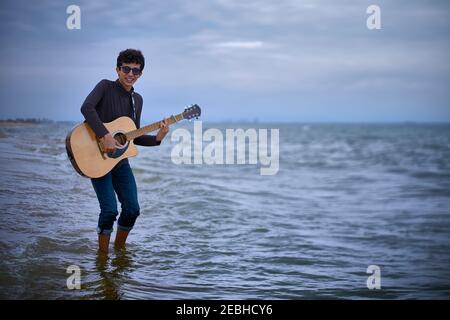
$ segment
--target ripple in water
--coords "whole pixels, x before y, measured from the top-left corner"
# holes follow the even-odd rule
[[[2,179],[0,183],[0,200],[3,218],[0,222],[0,246],[3,258],[0,267],[0,298],[41,299],[310,299],[321,298],[368,299],[450,298],[450,211],[450,126],[443,125],[270,125],[280,128],[280,172],[275,176],[260,176],[257,168],[249,166],[177,166],[170,162],[170,140],[156,148],[140,148],[140,156],[131,160],[137,180],[142,211],[125,251],[112,251],[108,257],[98,256],[95,229],[99,208],[89,180],[77,176],[65,155],[64,139],[73,124],[55,123],[30,127],[6,128],[0,139]],[[374,291],[366,288],[368,265],[378,265],[381,269],[382,289]],[[66,284],[70,264],[81,268],[81,290],[68,290]],[[25,133],[30,139],[20,139]]]

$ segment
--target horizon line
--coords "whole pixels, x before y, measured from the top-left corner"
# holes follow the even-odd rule
[[[450,124],[450,120],[373,120],[375,121],[367,120],[303,120],[305,121],[297,120],[291,120],[287,121],[279,120],[270,121],[264,120],[247,120],[243,119],[239,120],[233,120],[229,119],[225,120],[209,120],[205,121],[201,119],[197,119],[205,123],[218,124],[230,123],[255,124],[277,123],[284,124]],[[35,118],[31,117],[27,118],[19,117],[14,118],[0,118],[0,122],[15,121],[27,121],[31,122],[34,121],[43,123],[48,122],[82,123],[84,120],[58,120],[46,118]],[[156,121],[148,122],[150,124]],[[146,124],[147,121],[143,120]]]

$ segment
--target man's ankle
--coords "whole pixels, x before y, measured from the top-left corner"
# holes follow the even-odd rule
[[[130,231],[126,231],[119,229],[117,231],[114,245],[116,249],[117,248],[120,249],[125,247],[126,240],[128,236],[129,232]]]
[[[110,237],[110,235],[100,234],[98,235],[99,251],[103,253],[108,253],[109,249]]]

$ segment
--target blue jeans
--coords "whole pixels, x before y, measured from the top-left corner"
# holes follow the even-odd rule
[[[128,162],[122,162],[117,165],[107,174],[103,177],[90,179],[96,193],[100,207],[100,212],[97,230],[98,234],[104,234],[108,235],[112,233],[114,222],[118,213],[117,207],[116,194],[121,204],[121,213],[118,222],[118,229],[126,231],[130,231],[133,227],[137,218],[140,213],[140,209],[138,201],[136,182],[130,166]]]

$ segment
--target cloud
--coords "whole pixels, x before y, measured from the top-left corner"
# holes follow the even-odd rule
[[[213,43],[213,47],[217,48],[238,49],[257,49],[263,47],[263,42],[261,41],[230,41],[228,42],[222,42],[214,44]]]

